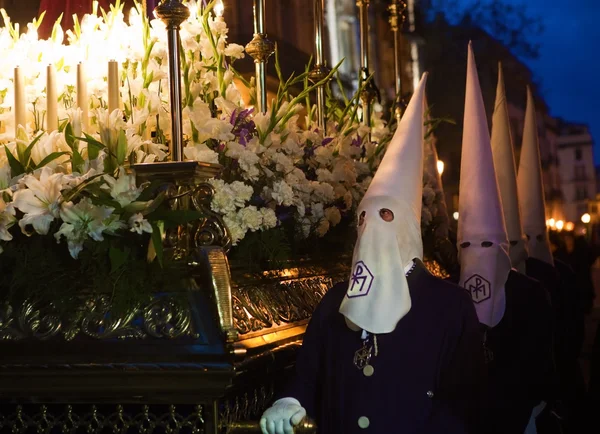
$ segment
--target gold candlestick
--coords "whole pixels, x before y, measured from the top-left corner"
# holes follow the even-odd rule
[[[309,78],[314,84],[326,78],[330,71],[326,64],[323,54],[323,18],[324,4],[323,0],[314,0],[314,26],[315,48],[315,63],[314,67],[309,74]],[[316,89],[317,93],[317,118],[319,127],[326,135],[326,116],[325,87],[322,85]]]
[[[265,4],[265,0],[254,0],[254,35],[252,40],[246,45],[245,49],[246,53],[254,59],[256,71],[257,102],[258,110],[262,113],[266,113],[267,107],[266,72],[266,65],[268,58],[275,52],[275,44],[268,39],[264,31]]]
[[[183,161],[183,141],[182,118],[181,72],[180,61],[180,42],[179,27],[190,15],[189,9],[178,0],[163,0],[155,9],[155,13],[165,24],[167,28],[168,44],[169,70],[170,96],[171,120],[171,131],[170,152],[172,161]]]
[[[389,6],[388,9],[390,13],[389,21],[391,29],[393,33],[394,43],[394,61],[395,83],[395,91],[396,95],[395,102],[395,106],[394,110],[397,121],[399,121],[405,108],[402,96],[401,68],[400,45],[400,31],[404,23],[405,17],[404,13],[407,6],[405,2],[401,0],[392,0],[392,2]]]

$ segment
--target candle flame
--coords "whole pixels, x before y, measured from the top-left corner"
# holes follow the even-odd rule
[[[222,17],[224,12],[224,5],[222,0],[218,0],[215,5],[214,8],[214,12],[217,18],[218,17]]]

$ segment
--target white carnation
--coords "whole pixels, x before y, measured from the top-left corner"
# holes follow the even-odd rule
[[[275,211],[270,208],[262,207],[260,211],[262,215],[262,221],[263,229],[269,229],[273,228],[277,226],[277,218],[275,212]]]
[[[254,206],[249,206],[242,209],[238,212],[238,219],[241,226],[246,228],[253,232],[260,229],[263,222],[263,214]]]
[[[216,190],[211,203],[211,209],[216,212],[222,214],[226,214],[231,213],[236,211],[235,197],[231,188],[221,180],[212,179],[210,182],[213,187]]]
[[[284,181],[276,181],[273,185],[273,189],[271,193],[272,200],[275,200],[278,205],[289,206],[293,204],[294,200],[294,196],[292,188]]]
[[[230,184],[231,191],[233,192],[235,205],[240,208],[245,206],[246,202],[250,200],[252,196],[253,192],[253,187],[245,184],[239,181],[235,181]]]
[[[237,243],[245,237],[247,230],[240,225],[237,219],[235,214],[228,214],[223,217],[223,220],[228,229],[233,245],[237,245]]]

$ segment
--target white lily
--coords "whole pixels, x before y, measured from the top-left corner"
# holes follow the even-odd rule
[[[130,217],[128,222],[131,232],[135,232],[141,235],[143,232],[152,233],[153,231],[152,227],[148,220],[145,219],[141,213],[136,213]]]
[[[107,175],[104,178],[111,190],[110,193],[113,198],[123,207],[128,205],[137,199],[143,190],[143,188],[138,188],[136,185],[135,175],[131,174],[127,174],[123,168],[120,168],[118,177],[116,179],[111,176]]]
[[[9,241],[13,239],[12,235],[8,231],[14,224],[16,220],[15,215],[15,210],[12,203],[6,203],[0,194],[0,240],[5,241]],[[0,253],[2,251],[0,246]]]
[[[113,233],[117,230],[126,226],[112,215],[114,208],[103,206],[95,206],[90,199],[85,198],[76,204],[69,202],[63,204],[60,211],[60,216],[63,221],[63,223],[55,235],[56,241],[60,243],[61,237],[66,237],[69,251],[73,258],[77,258],[79,253],[82,251],[84,243],[88,237],[96,241],[103,241],[104,237],[104,233]]]
[[[28,225],[32,225],[36,233],[44,235],[47,234],[52,221],[60,216],[60,202],[62,198],[61,191],[63,187],[63,179],[64,175],[61,173],[53,173],[50,168],[44,167],[39,174],[39,179],[33,175],[26,175],[21,181],[26,187],[15,192],[13,201],[14,207],[25,213],[23,217],[19,222],[22,232],[27,235],[32,235],[26,229]]]

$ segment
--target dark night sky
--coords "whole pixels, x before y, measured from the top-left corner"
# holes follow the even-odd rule
[[[503,0],[507,3],[518,5],[525,3],[530,15],[540,17],[545,29],[539,38],[540,50],[538,59],[524,61],[532,70],[537,80],[541,85],[542,92],[553,116],[561,117],[569,121],[589,124],[595,144],[594,152],[596,164],[600,164],[600,0],[572,0],[566,1],[550,0]],[[465,5],[470,4],[472,0],[461,0]]]

